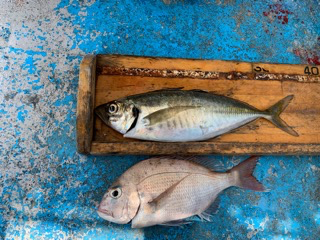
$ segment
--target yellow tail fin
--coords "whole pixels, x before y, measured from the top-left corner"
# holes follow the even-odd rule
[[[294,96],[293,95],[289,95],[278,102],[272,106],[268,109],[265,111],[268,113],[269,117],[265,117],[270,121],[274,124],[274,125],[293,136],[299,136],[299,134],[289,126],[286,122],[281,119],[279,115],[283,112],[288,105],[290,103]]]

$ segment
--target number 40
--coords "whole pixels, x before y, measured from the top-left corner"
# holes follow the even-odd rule
[[[306,66],[308,67],[305,67],[304,73],[310,75],[319,75],[319,71],[318,67],[312,67]]]

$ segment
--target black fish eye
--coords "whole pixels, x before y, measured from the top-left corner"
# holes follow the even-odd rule
[[[115,104],[110,104],[109,108],[108,109],[109,113],[116,113],[118,109],[118,106]]]
[[[122,192],[121,193],[121,189],[120,188],[116,188],[116,189],[111,190],[110,195],[112,198],[116,198],[115,199],[120,197]]]

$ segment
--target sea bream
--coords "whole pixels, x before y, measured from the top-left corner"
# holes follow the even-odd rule
[[[103,196],[97,211],[98,215],[104,219],[115,223],[122,224],[132,223],[132,228],[140,228],[159,224],[173,226],[189,223],[190,217],[197,215],[203,220],[211,221],[212,213],[216,205],[214,202],[219,193],[228,187],[235,186],[256,191],[264,191],[263,185],[256,180],[252,173],[256,165],[257,157],[252,157],[244,161],[225,173],[215,172],[209,167],[214,161],[207,161],[201,164],[202,161],[193,161],[167,157],[155,157],[140,162],[130,168],[113,183]]]
[[[126,97],[98,106],[94,111],[102,120],[106,124],[117,131],[123,134],[124,137],[155,141],[170,142],[181,142],[206,140],[231,131],[259,118],[265,118],[284,131],[294,136],[299,134],[286,124],[279,116],[293,98],[293,95],[287,96],[266,110],[262,111],[246,103],[224,96],[218,95],[200,90],[164,89]]]

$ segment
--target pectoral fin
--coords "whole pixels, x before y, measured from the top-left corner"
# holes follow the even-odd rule
[[[155,198],[153,200],[149,201],[149,205],[155,210],[153,211],[157,210],[158,206],[160,205],[163,200],[164,202],[166,198],[167,199],[174,190],[183,180],[189,176],[191,175],[189,173],[188,175],[182,178],[178,181],[172,185],[159,195]]]
[[[178,106],[174,107],[171,107],[159,110],[144,117],[143,120],[144,121],[146,125],[151,126],[161,122],[167,121],[168,119],[173,118],[176,114],[192,109],[198,108],[198,106]]]

